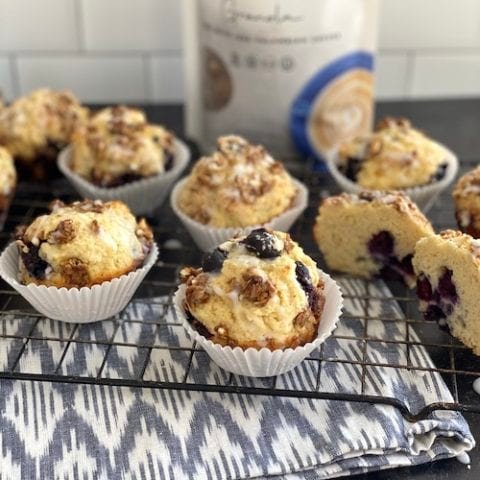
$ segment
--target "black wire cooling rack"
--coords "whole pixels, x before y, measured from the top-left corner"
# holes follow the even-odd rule
[[[191,369],[205,353],[194,344],[172,344],[167,339],[160,341],[158,332],[167,327],[182,329],[181,324],[172,318],[172,297],[177,285],[178,272],[183,265],[198,265],[201,254],[166,204],[151,221],[157,241],[161,247],[160,257],[131,302],[146,302],[159,311],[154,321],[148,321],[152,333],[132,342],[127,334],[120,334],[127,325],[143,324],[143,318],[130,318],[120,315],[110,321],[105,336],[92,338],[89,334],[90,325],[64,324],[46,319],[36,312],[14,291],[0,280],[0,367],[0,378],[23,380],[105,385],[258,395],[265,395],[376,403],[394,405],[409,420],[421,419],[437,409],[480,413],[480,398],[473,392],[472,383],[480,374],[480,359],[432,322],[425,321],[419,316],[416,300],[412,293],[397,283],[389,283],[393,296],[381,300],[398,302],[404,313],[404,318],[398,319],[363,317],[365,328],[361,336],[333,334],[337,340],[358,342],[361,355],[354,359],[330,357],[323,352],[306,360],[315,364],[317,370],[316,381],[308,388],[287,388],[278,384],[275,377],[257,382],[239,381],[227,374],[213,382],[200,381],[191,375]],[[415,412],[396,398],[369,394],[366,388],[367,369],[374,367],[427,370],[440,373],[453,394],[454,403],[432,403]],[[30,183],[20,183],[0,239],[2,249],[10,240],[15,226],[28,222],[38,215],[45,212],[50,201],[54,198],[70,201],[78,198],[63,179],[49,186]],[[327,173],[294,162],[288,165],[293,173],[308,185],[311,193],[309,205],[305,213],[292,229],[291,234],[322,267],[322,261],[311,235],[312,226],[321,197],[336,191]],[[340,392],[330,389],[319,381],[322,366],[330,362],[344,363],[358,370],[361,381],[357,388]],[[87,345],[96,352],[98,361],[79,375],[67,371],[62,367],[70,351],[79,345]],[[398,345],[406,350],[406,361],[402,363],[389,362],[385,363],[374,362],[367,354],[367,346],[379,341]],[[133,373],[128,371],[109,375],[109,361],[117,349],[134,349],[142,358],[140,367]],[[428,214],[437,229],[454,226],[453,207],[449,197],[450,192],[445,192]],[[397,340],[371,337],[368,332],[368,321],[404,322],[405,339]],[[39,341],[53,345],[55,353],[46,372],[38,368],[38,362],[26,359],[30,346]],[[434,367],[418,367],[411,363],[410,350],[422,346],[432,358]],[[183,372],[172,376],[163,358],[181,354],[184,359]],[[363,293],[349,296],[353,300],[370,301],[368,282],[364,282],[366,287]],[[153,380],[145,375],[152,365],[156,368],[165,370],[164,374]],[[12,316],[23,323],[21,329],[11,329]],[[40,322],[55,323],[55,327],[38,329]],[[462,161],[463,170],[474,167],[476,162]],[[8,358],[2,358],[2,353],[7,352]],[[412,328],[418,336],[412,335]]]

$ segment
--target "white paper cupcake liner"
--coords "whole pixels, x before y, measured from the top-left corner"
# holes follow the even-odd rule
[[[262,225],[254,225],[242,228],[243,227],[221,228],[208,226],[194,220],[179,209],[178,202],[179,196],[188,178],[183,178],[173,188],[170,198],[170,204],[174,212],[186,228],[199,248],[204,251],[208,251],[214,249],[220,244],[236,236],[246,235],[251,231],[260,227],[264,227],[286,232],[290,229],[293,224],[306,208],[308,203],[308,190],[306,186],[298,180],[291,178],[297,189],[297,194],[291,206],[288,210]]]
[[[164,202],[173,184],[188,164],[190,159],[190,152],[187,146],[179,140],[175,138],[175,152],[172,168],[160,175],[143,179],[120,186],[112,188],[105,188],[94,185],[70,169],[71,147],[66,148],[60,152],[57,162],[59,169],[72,184],[82,197],[90,199],[99,199],[105,201],[116,200],[120,200],[128,205],[135,215],[141,215],[150,214]]]
[[[184,306],[186,286],[182,284],[177,290],[174,297],[174,305],[176,313],[190,337],[197,342],[199,346],[203,348],[214,362],[222,368],[232,373],[252,377],[267,377],[282,374],[289,371],[299,365],[312,351],[320,346],[332,333],[336,327],[342,311],[343,301],[341,290],[337,283],[327,274],[319,270],[320,276],[326,284],[324,292],[326,301],[319,325],[318,333],[315,340],[300,347],[274,350],[263,348],[259,350],[251,348],[245,350],[238,347],[222,346],[211,341],[198,333],[189,322],[185,313]]]
[[[446,147],[440,144],[438,144],[445,152],[445,157],[447,165],[444,177],[440,180],[427,185],[419,186],[410,188],[402,189],[410,198],[423,212],[427,212],[433,205],[439,194],[449,186],[454,180],[458,170],[458,157]],[[326,163],[329,171],[332,176],[341,190],[350,193],[357,193],[367,190],[349,179],[340,172],[338,168],[338,152],[334,151],[327,159]]]
[[[0,257],[0,276],[21,295],[39,312],[49,318],[72,323],[88,323],[106,319],[115,315],[125,308],[142,281],[155,262],[158,256],[158,248],[155,243],[146,258],[143,266],[127,274],[91,287],[73,288],[69,289],[65,288],[48,287],[34,284],[23,285],[18,281],[19,265],[19,257],[18,246],[14,243],[10,243]]]

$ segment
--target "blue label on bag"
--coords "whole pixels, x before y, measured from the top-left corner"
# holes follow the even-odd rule
[[[371,128],[373,120],[373,56],[369,53],[358,51],[339,58],[316,73],[301,91],[292,104],[290,115],[290,130],[292,138],[298,149],[304,154],[322,160],[341,142],[352,136],[367,133]]]

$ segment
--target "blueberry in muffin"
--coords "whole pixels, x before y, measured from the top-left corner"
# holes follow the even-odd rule
[[[448,328],[453,335],[473,350],[476,355],[480,355],[480,305],[478,301],[478,293],[480,289],[480,242],[469,235],[459,231],[447,230],[437,235],[423,238],[416,244],[413,265],[417,278],[417,294],[420,303],[419,307],[426,320],[438,321],[440,325]]]
[[[36,179],[48,179],[50,175],[56,174],[55,161],[58,153],[64,146],[70,142],[73,131],[87,120],[90,111],[81,105],[77,98],[70,91],[56,91],[48,89],[40,89],[20,98],[0,110],[0,144],[6,147],[11,153],[17,163],[21,174],[31,176]]]
[[[201,268],[186,267],[181,272],[182,281],[186,284],[185,311],[188,319],[200,334],[219,344],[259,349],[265,347],[272,350],[298,347],[313,340],[316,336],[324,305],[323,283],[314,261],[285,233],[260,228],[243,237],[235,238],[224,243],[204,256]]]
[[[235,135],[230,135],[218,138],[216,151],[210,156],[201,158],[194,167],[179,195],[178,206],[187,216],[202,224],[213,227],[244,227],[265,224],[290,208],[297,194],[297,189],[292,179],[281,163],[273,159],[262,146],[251,144],[243,138]]]
[[[71,288],[90,287],[131,272],[142,265],[153,244],[153,237],[151,229],[143,219],[137,222],[126,205],[118,201],[104,202],[87,200],[66,205],[59,201],[52,203],[51,213],[37,217],[30,225],[20,227],[17,232],[17,243],[19,251],[19,263],[20,279],[21,283]]]
[[[475,238],[480,238],[480,166],[464,175],[459,179],[454,188],[452,194],[455,206],[455,214],[459,229]]]
[[[416,242],[421,238],[434,234],[432,226],[414,203],[403,192],[389,192],[369,191],[358,194],[343,194],[326,198],[320,206],[314,229],[314,236],[329,268],[365,278],[370,278],[378,275],[387,279],[402,279],[410,288],[416,284],[411,261]]]
[[[446,150],[442,146],[411,126],[410,122],[403,118],[393,118],[387,117],[378,124],[375,131],[368,135],[356,137],[340,146],[338,157],[338,168],[346,177],[364,189],[381,190],[393,190],[425,185],[441,180],[445,175],[448,166]]]
[[[108,188],[119,186],[142,179],[162,174],[172,167],[175,152],[174,135],[162,126],[148,123],[144,113],[139,110],[122,106],[117,106],[104,109],[94,115],[84,127],[78,129],[72,137],[70,169],[95,185]]]

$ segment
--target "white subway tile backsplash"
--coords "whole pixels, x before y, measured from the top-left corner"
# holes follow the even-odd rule
[[[91,102],[131,102],[147,100],[146,82],[143,59],[138,57],[107,57],[101,56],[88,58],[77,56],[62,56],[55,57],[25,57],[18,59],[18,66],[21,94],[42,86],[49,86],[53,88],[70,88],[84,101]]]
[[[153,100],[157,102],[177,102],[182,100],[184,91],[183,66],[182,58],[179,56],[177,57],[153,57],[151,60],[151,80]]]
[[[478,54],[450,55],[417,55],[415,58],[413,71],[412,86],[410,94],[414,97],[443,97],[476,96],[480,95],[480,53]]]
[[[381,49],[412,49],[466,47],[480,47],[480,1],[476,0],[381,0],[379,43]]]
[[[182,101],[184,95],[181,44],[181,0],[0,0],[0,89],[7,99],[41,85],[63,88],[68,87],[75,91],[86,101],[97,102],[139,101],[168,102]],[[480,95],[480,0],[380,0],[379,52],[376,69],[376,98],[381,99]],[[186,4],[198,0],[184,0]]]
[[[74,50],[79,47],[74,4],[75,0],[0,0],[0,51],[26,51],[56,50],[65,51]]]
[[[375,95],[377,99],[388,99],[397,98],[406,94],[408,69],[409,58],[407,54],[385,54],[380,52],[377,56],[375,70],[376,70],[375,91]]]
[[[109,51],[116,50],[130,51],[135,50],[177,50],[181,49],[180,18],[180,0],[82,0],[85,45],[87,50],[98,51],[105,50]]]
[[[6,100],[10,101],[15,96],[15,92],[13,80],[13,74],[11,70],[11,66],[9,58],[0,58],[0,99]]]

